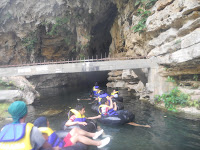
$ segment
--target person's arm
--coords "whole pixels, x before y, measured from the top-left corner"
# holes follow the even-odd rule
[[[38,129],[37,127],[33,127],[31,133],[31,138],[30,136],[31,141],[31,145],[36,149],[42,148],[50,150],[60,150],[60,149],[59,147],[55,147],[53,148],[45,139],[42,134]]]
[[[94,99],[94,101],[98,101],[99,97],[98,97]]]
[[[87,123],[85,122],[73,122],[72,120],[68,120],[65,124],[65,126],[69,126],[78,125],[87,125]]]
[[[112,97],[118,98],[120,96],[118,94],[114,94],[114,96]]]
[[[127,124],[135,126],[138,126],[150,128],[152,127],[149,125],[142,125],[132,122],[131,122],[127,123]]]
[[[113,103],[111,98],[110,97],[108,98],[106,98],[110,101],[109,110],[113,108]]]
[[[113,102],[113,106],[114,106],[113,110],[117,111],[117,107],[116,102]]]
[[[97,115],[99,116],[89,117],[86,118],[88,119],[96,119],[101,118],[101,115]]]
[[[84,125],[84,126],[88,124],[85,122],[75,122],[73,121],[77,118],[76,117],[74,114],[73,116],[71,116],[67,122],[66,121],[65,126],[69,126],[78,125]]]

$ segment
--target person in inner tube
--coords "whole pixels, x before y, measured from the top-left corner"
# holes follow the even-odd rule
[[[71,109],[70,111],[74,113],[74,116],[73,114],[65,124],[65,126],[81,125],[83,125],[83,126],[87,125],[86,121],[85,123],[86,119],[95,119],[99,118],[99,116],[89,117],[86,118],[85,115],[85,109],[84,105],[83,105],[79,103],[79,104],[76,105],[75,109]]]
[[[111,116],[118,115],[117,111],[118,112],[123,110],[116,111],[117,109],[117,107],[116,102],[112,102],[112,101],[111,97],[107,98],[103,97],[105,98],[102,98],[101,103],[102,103],[99,107],[99,112],[101,115],[102,116]],[[150,128],[150,126],[148,125],[142,125],[132,122],[131,122],[127,123],[127,124],[135,126],[147,127]]]
[[[111,98],[114,98],[112,97],[117,98],[119,97],[119,93],[118,88],[113,89],[113,92],[111,94]]]
[[[90,97],[95,96],[96,96],[98,91],[100,90],[97,82],[95,82],[95,84],[92,89]]]
[[[103,90],[101,90],[98,97],[93,101],[98,101],[99,106],[101,103],[101,99],[105,97],[108,98],[109,98],[109,95]]]
[[[117,107],[116,102],[112,102],[112,101],[111,97],[103,97],[101,100],[101,105],[99,107],[99,113],[103,116],[107,116],[108,115],[109,116],[114,115],[118,115],[116,111],[117,109]]]
[[[110,137],[108,137],[100,141],[101,140],[94,141],[103,133],[103,129],[99,131],[94,133],[88,132],[78,128],[74,128],[62,139],[60,139],[56,133],[50,128],[50,126],[49,122],[46,117],[43,116],[38,118],[34,121],[34,124],[42,133],[44,137],[48,142],[50,144],[53,146],[58,146],[61,148],[71,146],[77,143],[78,142],[80,142],[86,145],[93,145],[99,147],[97,148],[101,148],[108,144],[110,141]],[[87,137],[91,137],[93,139],[91,139]]]

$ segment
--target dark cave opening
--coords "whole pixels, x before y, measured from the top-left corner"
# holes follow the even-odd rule
[[[91,30],[91,37],[89,50],[89,54],[94,57],[101,58],[101,57],[104,58],[108,56],[109,54],[109,49],[110,45],[112,42],[112,38],[110,32],[112,26],[115,18],[117,14],[117,9],[116,5],[112,4],[105,14],[102,19],[98,20],[101,21],[97,23]]]

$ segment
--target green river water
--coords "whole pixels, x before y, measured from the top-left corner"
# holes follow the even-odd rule
[[[200,120],[195,120],[183,119],[172,113],[162,111],[155,108],[149,104],[145,102],[140,101],[133,96],[125,90],[120,90],[121,95],[124,99],[125,109],[132,111],[135,115],[135,122],[141,124],[149,124],[152,128],[137,127],[126,125],[116,127],[106,126],[98,124],[100,127],[104,129],[105,133],[102,138],[107,136],[111,136],[111,142],[105,147],[101,149],[106,150],[200,150]],[[81,99],[89,97],[89,88],[52,88],[40,90],[41,96],[40,100],[35,102],[34,104],[28,107],[29,111],[27,121],[33,122],[35,118],[41,115],[45,115],[49,119],[51,127],[55,130],[60,130],[63,123],[67,118],[67,113],[72,106],[73,109],[77,102],[77,98]],[[96,115],[91,111],[90,106],[88,101],[81,101],[86,107],[86,116],[92,116]],[[0,122],[0,128],[5,124],[11,121],[7,121],[5,122]],[[96,149],[96,147],[89,147],[90,150]]]

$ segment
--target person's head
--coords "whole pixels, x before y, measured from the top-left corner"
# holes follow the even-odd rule
[[[79,104],[76,105],[75,109],[80,112],[81,115],[85,114],[85,106],[79,103]]]
[[[101,103],[107,105],[109,105],[109,103],[106,97],[104,97],[101,99]]]
[[[95,86],[98,86],[98,84],[99,83],[95,82]]]
[[[101,90],[99,86],[97,89],[97,92],[100,92]]]
[[[118,88],[114,88],[114,91],[117,92],[118,90]]]
[[[21,121],[25,122],[25,118],[27,114],[27,106],[25,102],[21,101],[16,101],[14,102],[8,107],[8,111],[11,115],[13,119],[13,122],[16,123],[20,123],[22,118],[23,120]]]
[[[49,127],[49,122],[46,117],[42,116],[40,117],[38,117],[34,122],[34,126],[39,127],[37,128],[42,127]]]
[[[49,127],[49,122],[46,117],[42,116],[38,118],[34,121],[34,126],[38,128],[45,127]],[[48,140],[48,134],[46,133],[42,133],[44,138],[47,140]]]

